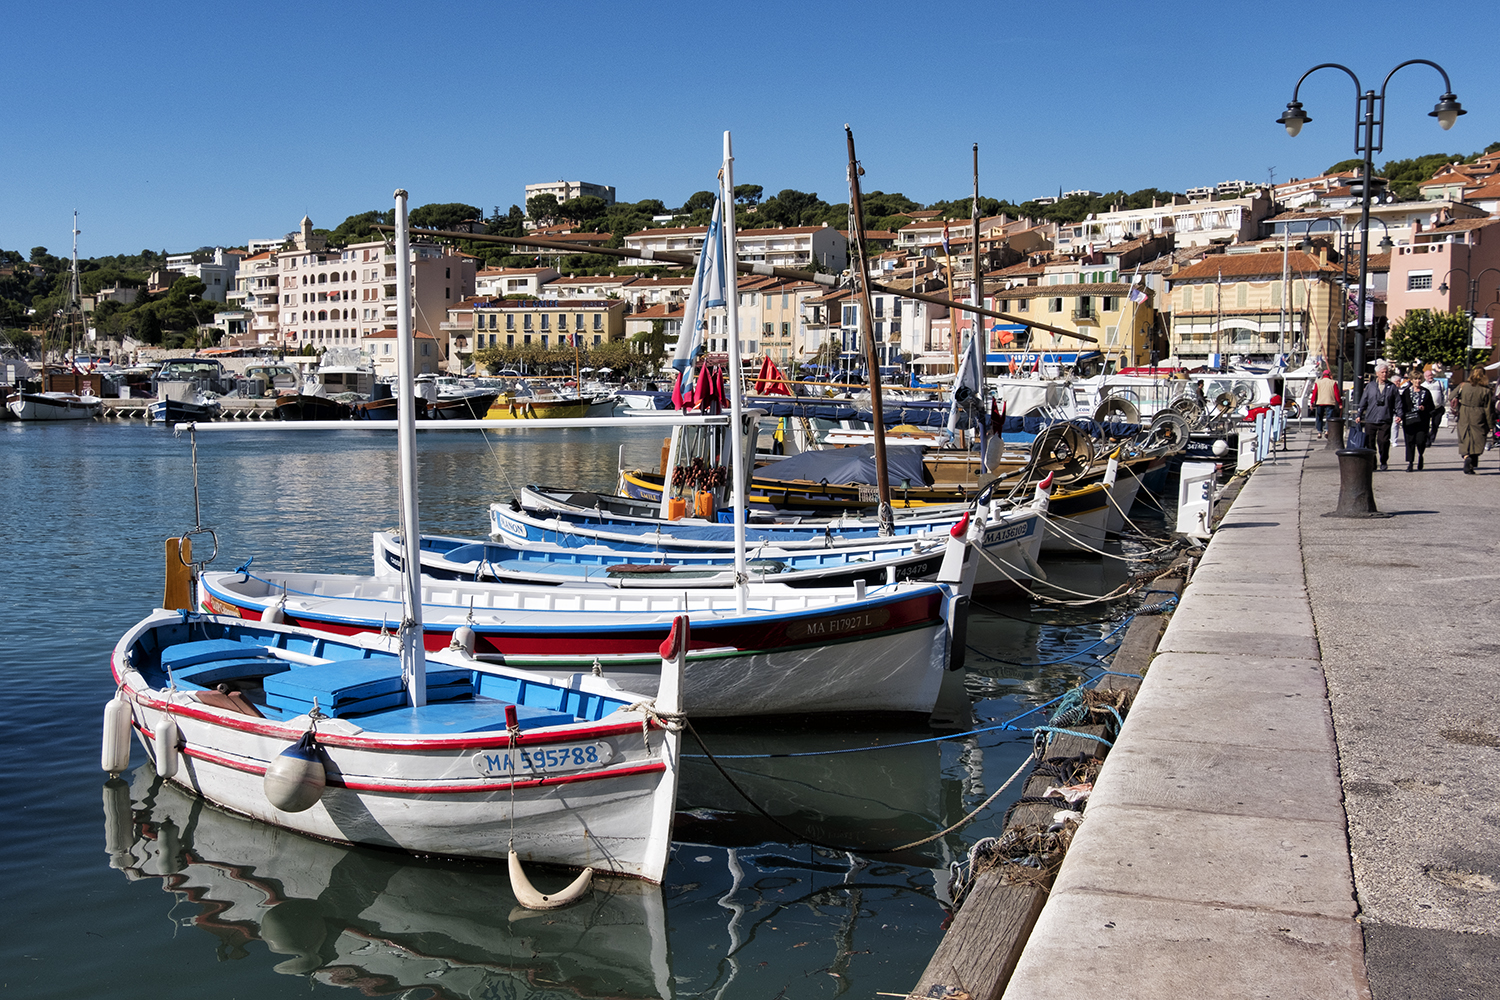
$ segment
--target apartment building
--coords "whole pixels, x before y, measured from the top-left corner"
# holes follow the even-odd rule
[[[313,233],[311,221],[305,217],[293,248],[274,254],[279,294],[278,338],[287,348],[310,344],[318,348],[359,346],[363,337],[396,325],[396,263],[394,250],[382,240],[350,245],[344,248],[328,248],[324,238]],[[411,244],[413,323],[417,329],[439,330],[450,306],[474,293],[476,259],[431,242]],[[438,334],[439,359],[445,362],[450,359],[450,344]]]
[[[1021,365],[1034,363],[1039,353],[1052,362],[1072,362],[1097,350],[1123,367],[1150,361],[1150,333],[1155,315],[1150,294],[1140,304],[1129,299],[1130,284],[1111,281],[997,288],[985,298],[986,307],[1015,317],[1022,322],[1011,324],[987,319],[987,362],[992,365],[1008,365],[1012,360]],[[1029,320],[1083,336],[1073,336],[1024,325]]]
[[[528,200],[533,197],[549,194],[554,196],[559,203],[585,196],[592,196],[602,198],[608,206],[616,203],[615,190],[614,186],[602,185],[589,182],[557,180],[558,181],[530,184],[525,185],[524,199]]]
[[[396,377],[398,369],[396,350],[397,332],[396,328],[381,328],[361,335],[359,344],[360,352],[371,360],[375,378]],[[435,374],[440,371],[440,354],[437,337],[415,328],[412,332],[414,350],[413,375]]]
[[[1389,323],[1396,323],[1412,310],[1423,309],[1438,311],[1471,310],[1481,317],[1500,314],[1500,218],[1443,220],[1415,231],[1409,245],[1395,247],[1391,258],[1386,313]]]
[[[245,323],[245,334],[257,344],[276,344],[280,338],[280,281],[279,266],[272,251],[268,250],[243,258],[236,273],[234,289],[226,294],[226,302],[249,314]]]
[[[1343,308],[1342,267],[1329,263],[1327,248],[1321,248],[1317,255],[1268,243],[1240,252],[1217,253],[1177,271],[1168,280],[1172,319],[1170,350],[1186,364],[1202,363],[1211,354],[1238,355],[1250,360],[1267,360],[1294,351],[1329,357],[1336,353]]]
[[[623,339],[626,334],[626,305],[623,301],[607,299],[497,299],[477,297],[457,304],[448,310],[443,332],[452,341],[452,350],[466,355],[483,348],[535,345],[545,348],[572,346],[588,347]]]
[[[501,297],[509,295],[539,296],[544,285],[560,277],[560,271],[550,266],[532,268],[488,268],[476,272],[474,294],[483,297]]]
[[[166,269],[179,275],[196,277],[203,281],[205,288],[202,298],[222,303],[227,302],[229,293],[235,290],[238,269],[245,253],[237,250],[227,250],[218,246],[211,253],[199,252],[167,256]]]
[[[838,273],[847,267],[847,239],[845,234],[834,227],[824,225],[804,227],[781,227],[762,229],[744,229],[736,231],[736,256],[742,262],[808,268],[816,262],[821,271]],[[623,242],[627,249],[696,254],[701,249],[708,227],[677,227],[643,230],[627,235]]]

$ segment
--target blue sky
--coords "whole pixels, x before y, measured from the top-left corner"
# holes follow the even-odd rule
[[[80,212],[80,255],[187,250],[285,235],[308,213],[319,227],[333,227],[350,214],[390,206],[393,189],[407,187],[415,204],[460,201],[490,209],[522,202],[525,183],[563,178],[613,184],[621,201],[656,197],[673,206],[713,184],[724,129],[734,133],[737,182],[816,192],[828,202],[846,201],[844,122],[853,126],[867,190],[899,191],[924,203],[968,193],[972,143],[980,143],[981,193],[1017,201],[1062,189],[1183,189],[1226,179],[1307,176],[1354,154],[1354,83],[1327,69],[1304,84],[1302,100],[1314,121],[1293,141],[1275,123],[1301,73],[1320,62],[1344,63],[1377,91],[1390,68],[1415,56],[1442,63],[1468,113],[1446,134],[1427,115],[1442,89],[1435,70],[1405,68],[1390,82],[1385,149],[1375,162],[1427,153],[1476,151],[1500,137],[1500,89],[1494,69],[1500,10],[1479,3],[1443,26],[1408,3],[1366,3],[1338,11],[1299,4],[807,3],[392,3],[84,3],[9,5],[2,64],[11,85],[0,111],[0,248],[68,253],[72,210]]]

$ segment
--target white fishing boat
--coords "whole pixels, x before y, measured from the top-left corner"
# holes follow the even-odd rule
[[[103,399],[94,395],[58,391],[30,392],[20,391],[7,403],[11,414],[17,419],[23,421],[58,421],[95,419],[102,413]]]
[[[398,588],[396,626],[377,635],[339,637],[290,623],[280,607],[254,617],[157,610],[124,634],[111,656],[116,695],[105,708],[102,767],[115,774],[129,767],[131,734],[141,741],[159,774],[227,809],[315,837],[419,853],[509,859],[512,883],[523,905],[558,906],[584,892],[593,869],[660,883],[666,865],[678,773],[681,671],[690,639],[686,618],[675,617],[658,652],[661,669],[655,702],[586,673],[560,680],[474,658],[462,649],[427,653],[415,558]],[[405,191],[396,192],[399,364],[403,385],[411,386],[412,350]],[[400,412],[401,518],[408,539],[417,539],[413,394],[407,391]],[[521,869],[522,860],[586,869],[570,888],[551,898],[534,892]],[[182,607],[169,584],[169,606]]]

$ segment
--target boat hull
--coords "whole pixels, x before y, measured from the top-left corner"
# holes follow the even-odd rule
[[[181,614],[161,612],[122,638],[111,661],[116,680],[129,702],[134,735],[159,767],[154,732],[169,717],[179,728],[179,765],[170,780],[229,810],[320,839],[449,856],[504,859],[512,845],[523,860],[578,868],[592,866],[619,874],[660,882],[665,863],[663,819],[657,807],[666,780],[675,799],[676,738],[633,711],[617,711],[596,722],[525,730],[514,738],[503,728],[456,734],[374,732],[360,726],[360,717],[321,720],[316,726],[318,750],[327,772],[327,784],[319,800],[302,811],[287,812],[270,803],[265,786],[266,769],[310,728],[307,715],[284,720],[248,716],[201,702],[193,691],[148,684],[138,665],[156,648],[172,648],[166,634],[190,637],[198,626],[208,634],[232,635],[249,626],[259,635],[296,634],[299,630],[204,617],[185,625]],[[523,750],[535,759],[557,759],[563,748],[589,746],[602,764],[516,774],[510,754]]]
[[[12,416],[21,421],[51,421],[86,420],[98,418],[102,411],[102,400],[95,396],[81,396],[70,393],[55,392],[37,393],[22,392],[8,403]]]
[[[654,693],[660,678],[659,644],[666,638],[674,615],[686,614],[691,622],[691,647],[684,676],[683,705],[693,718],[851,712],[932,713],[949,655],[948,614],[953,613],[948,588],[933,584],[898,584],[889,596],[857,599],[852,591],[792,591],[774,601],[752,596],[752,605],[778,603],[788,609],[738,615],[734,593],[603,590],[560,592],[540,587],[509,609],[493,608],[495,600],[510,600],[518,591],[495,585],[424,581],[423,618],[427,648],[446,649],[456,628],[466,625],[474,631],[476,657],[561,678],[595,670],[632,690]],[[287,623],[339,635],[381,632],[402,618],[395,581],[366,577],[331,578],[304,574],[269,574],[263,578],[223,572],[203,576],[204,609],[254,620],[276,605]]]
[[[489,407],[484,419],[493,420],[560,418],[580,418],[587,415],[590,404],[589,400],[569,399],[535,399],[531,397],[511,397],[502,395]]]

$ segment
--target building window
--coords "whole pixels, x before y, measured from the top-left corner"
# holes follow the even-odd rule
[[[1029,311],[1029,299],[1022,298],[1014,301],[1015,312],[1024,312]]]
[[[532,314],[526,314],[523,318],[523,327],[525,331],[530,332],[533,328],[533,318]],[[526,343],[530,343],[530,337],[526,338]]]
[[[507,334],[506,339],[506,347],[514,347],[514,334]]]
[[[574,329],[577,331],[583,331],[585,328],[584,314],[575,314],[574,321]]]
[[[506,317],[505,329],[508,331],[515,331],[515,318],[514,314],[507,314]]]
[[[1102,311],[1107,312],[1115,311],[1117,307],[1116,302],[1117,297],[1111,296],[1106,296],[1102,298]]]
[[[1236,308],[1246,308],[1248,305],[1248,291],[1247,286],[1243,283],[1237,283],[1235,287],[1235,300]]]
[[[1432,271],[1421,272],[1413,271],[1408,274],[1407,281],[1407,291],[1424,290],[1432,289]]]
[[[1181,291],[1181,295],[1180,299],[1181,307],[1184,311],[1192,310],[1194,306],[1193,288],[1189,287],[1184,287]]]
[[[542,314],[540,318],[540,328],[542,331],[546,331],[550,329],[550,316],[547,314]],[[544,337],[544,343],[546,342]]]
[[[1059,297],[1049,299],[1049,312],[1056,313],[1061,313],[1063,309],[1063,299]]]
[[[595,313],[593,316],[593,329],[596,331],[602,330],[603,326],[603,316],[599,313]],[[595,342],[598,343],[598,338],[595,338]]]

